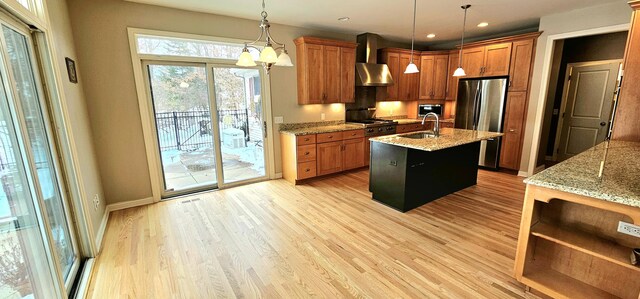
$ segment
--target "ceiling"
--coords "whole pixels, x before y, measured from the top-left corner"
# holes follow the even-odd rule
[[[469,38],[487,36],[537,27],[541,16],[612,2],[618,2],[627,0],[445,0],[418,0],[417,6],[416,37],[417,42],[426,45],[446,42],[460,38],[462,24],[463,10],[459,7],[464,4],[473,5],[468,11],[467,29]],[[268,19],[273,23],[357,34],[365,32],[373,32],[393,41],[407,41],[411,39],[413,0],[266,0],[266,10],[269,15]],[[129,0],[129,1],[248,19],[260,20],[261,0]],[[481,22],[488,22],[490,26],[483,28],[476,27]],[[435,33],[436,37],[432,39],[425,38],[428,33]],[[336,19],[347,16],[350,20],[342,22]]]

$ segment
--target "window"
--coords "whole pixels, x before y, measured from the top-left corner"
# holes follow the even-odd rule
[[[211,58],[237,60],[244,46],[242,43],[228,43],[205,40],[189,39],[147,35],[136,35],[136,39],[138,48],[138,53],[145,54],[168,56],[177,56],[192,57]],[[250,48],[250,52],[254,55],[254,59],[259,58],[259,51]]]

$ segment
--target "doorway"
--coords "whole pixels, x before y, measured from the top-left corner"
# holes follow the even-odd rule
[[[159,61],[145,61],[144,65],[147,75],[147,84],[153,108],[155,135],[163,185],[162,199],[180,195],[217,188],[224,185],[245,183],[266,178],[263,105],[262,94],[263,70],[258,68],[242,68],[221,64],[191,63]]]
[[[542,114],[540,138],[535,165],[539,168],[549,167],[581,152],[604,140],[607,134],[611,113],[611,106],[618,77],[618,67],[624,55],[628,31],[623,31],[554,40],[551,49],[548,87]]]

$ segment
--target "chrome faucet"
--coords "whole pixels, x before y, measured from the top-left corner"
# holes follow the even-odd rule
[[[423,118],[422,123],[423,127],[425,123],[427,117],[431,115],[435,117],[435,123],[433,131],[435,136],[438,137],[440,132],[439,121],[439,117],[436,113],[432,112],[428,112]]]

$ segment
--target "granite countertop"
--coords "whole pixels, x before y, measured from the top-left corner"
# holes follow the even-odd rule
[[[400,146],[415,149],[426,151],[435,151],[479,141],[501,136],[504,134],[501,133],[448,128],[442,128],[440,131],[440,136],[437,138],[415,139],[407,138],[401,136],[405,135],[417,133],[417,132],[408,133],[384,136],[372,138],[369,140],[376,142]],[[418,131],[421,132],[432,132],[430,131]]]
[[[611,141],[600,144],[584,152],[526,179],[525,183],[603,200],[640,208],[640,160],[640,142]]]
[[[406,118],[408,119],[392,119],[395,121],[400,125],[408,124],[421,123],[422,121],[422,119],[410,119]],[[443,122],[452,123],[454,122],[454,119],[440,119],[440,122],[443,123]],[[432,122],[436,121],[434,120],[436,119],[430,118],[425,121]]]
[[[317,125],[313,126],[313,125],[302,127],[281,129],[280,132],[286,134],[297,135],[295,136],[302,135],[306,135],[315,134],[336,132],[353,130],[364,129],[364,127],[360,125],[348,124],[343,123],[339,124]]]

